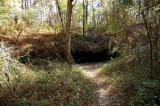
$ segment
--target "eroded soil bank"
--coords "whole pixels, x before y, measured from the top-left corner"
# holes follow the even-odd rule
[[[65,38],[65,34],[61,33],[57,34],[52,34],[40,33],[42,34],[35,33],[37,34],[32,34],[31,36],[25,37],[18,40],[15,40],[15,39],[11,37],[11,38],[0,37],[0,40],[5,42],[7,46],[12,46],[14,50],[13,55],[15,57],[22,57],[28,55],[31,59],[34,58],[39,58],[56,59],[56,58],[60,59],[64,59]],[[94,33],[96,34],[89,34],[85,36],[78,34],[72,34],[72,38],[71,49],[74,60],[76,63],[89,62],[98,62],[108,60],[111,55],[110,53],[109,55],[109,42],[112,42],[109,36],[111,35],[103,34],[98,34]]]

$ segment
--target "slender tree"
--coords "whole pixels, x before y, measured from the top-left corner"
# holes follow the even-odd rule
[[[86,12],[85,9],[86,5],[85,7],[85,0],[83,0],[83,37],[85,34],[85,24],[86,20],[85,17],[86,19],[85,12]]]
[[[65,51],[67,62],[71,65],[72,65],[73,59],[72,60],[71,49],[71,26],[72,14],[73,10],[72,12],[73,7],[76,3],[76,1],[73,5],[73,1],[75,0],[68,0],[67,3],[67,11],[66,18],[67,16],[66,21],[66,32],[65,30],[66,34],[66,46]]]
[[[61,8],[58,0],[54,0],[56,1],[56,5],[58,12],[61,23],[62,32],[64,30],[63,19],[62,20]]]
[[[160,1],[153,1],[145,0],[143,4],[144,8],[145,9],[141,10],[141,15],[143,16],[143,20],[146,28],[148,40],[149,41],[150,59],[150,66],[151,74],[151,78],[154,78],[155,65],[155,61],[158,61],[156,58],[156,56],[158,52],[157,53],[158,40],[159,39],[158,34],[159,33],[158,30],[158,25],[159,23],[156,18],[156,15],[151,14],[154,13],[155,13],[155,9],[154,8],[158,5],[160,4]],[[154,54],[155,51],[155,56]],[[155,50],[156,48],[157,50]],[[155,60],[154,59],[155,57]]]
[[[86,23],[87,25],[88,19],[88,0],[84,0],[86,1],[85,9],[85,13],[86,17],[85,16]]]
[[[94,3],[93,0],[92,1],[92,25],[96,26],[95,13]]]

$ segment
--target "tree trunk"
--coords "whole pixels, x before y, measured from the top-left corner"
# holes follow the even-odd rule
[[[26,11],[27,5],[27,1],[25,0],[25,6],[24,7]]]
[[[21,0],[21,7],[23,11],[24,8],[24,0]]]
[[[61,8],[58,0],[56,0],[56,5],[58,12],[61,23],[62,32],[64,30],[63,19],[62,20]]]
[[[96,23],[95,16],[95,11],[93,3],[93,0],[92,3],[92,24],[95,28],[96,27]]]
[[[88,0],[86,0],[85,12],[86,18],[86,25],[88,21]]]
[[[85,34],[85,24],[86,20],[85,17],[86,19],[85,12],[85,1],[83,0],[83,37]]]
[[[72,4],[74,0],[68,0],[67,5],[67,11],[66,18],[67,16],[66,25],[66,32],[65,30],[66,34],[66,44],[65,53],[68,64],[72,66],[73,58],[72,60],[71,49],[71,22],[72,18],[71,20],[72,14],[72,10],[74,5]]]
[[[148,22],[147,21],[146,17],[144,13],[142,13],[143,18],[145,26],[147,31],[147,35],[150,47],[150,66],[151,76],[151,80],[153,77],[153,47],[151,37],[150,30],[150,26]]]

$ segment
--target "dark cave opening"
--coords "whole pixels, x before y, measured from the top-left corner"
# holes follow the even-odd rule
[[[105,50],[103,51],[97,51],[99,52],[95,51],[97,52],[91,51],[80,51],[72,52],[72,54],[74,62],[75,63],[79,64],[84,63],[90,63],[103,62],[108,61],[112,58],[115,58],[120,56],[120,53],[116,52],[115,52],[111,54],[107,53],[109,52]],[[35,55],[31,54],[29,55],[25,55],[20,57],[19,60],[20,62],[26,64],[24,63],[32,62],[32,60],[39,59],[39,60],[44,59],[48,59],[50,60],[51,59],[52,61],[51,57],[44,55],[40,54],[42,55]],[[62,55],[63,57],[60,58],[60,62],[62,59],[62,61],[66,58]]]
[[[94,52],[88,51],[79,51],[77,52],[72,53],[73,58],[75,63],[88,63],[103,62],[109,60],[110,60],[110,54],[109,56],[107,51]]]
[[[108,61],[112,58],[115,58],[120,56],[120,53],[119,52],[115,52],[111,54],[107,54],[109,53],[107,51],[93,52],[89,51],[91,52],[85,51],[78,51],[80,52],[76,52],[72,53],[73,58],[75,63],[90,63],[103,62]]]

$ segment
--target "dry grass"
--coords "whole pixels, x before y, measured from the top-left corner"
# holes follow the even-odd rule
[[[14,105],[19,106],[26,106],[30,105],[35,106],[65,106],[63,105],[70,106],[93,106],[96,101],[95,98],[94,90],[95,88],[93,84],[86,78],[81,74],[78,68],[71,70],[70,69],[66,64],[54,63],[49,62],[49,63],[46,67],[40,66],[33,66],[27,67],[21,64],[17,64],[11,65],[11,73],[9,74],[9,78],[10,78],[9,82],[5,80],[5,76],[0,75],[0,83],[1,87],[0,92],[0,105],[3,106],[7,106],[5,105],[12,106]]]

